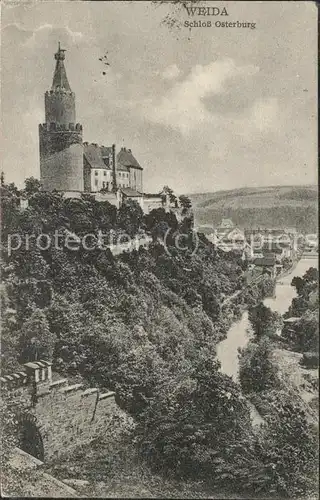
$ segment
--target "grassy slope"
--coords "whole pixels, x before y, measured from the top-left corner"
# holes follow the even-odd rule
[[[274,186],[259,188],[244,188],[227,191],[220,191],[213,193],[207,193],[190,195],[195,211],[197,225],[206,224],[218,225],[223,217],[231,218],[235,224],[241,227],[282,227],[287,226],[296,227],[298,231],[313,232],[317,231],[317,222],[318,190],[317,186]]]

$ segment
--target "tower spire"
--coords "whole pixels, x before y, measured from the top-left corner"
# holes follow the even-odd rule
[[[58,45],[58,50],[54,56],[56,60],[56,65],[51,90],[57,90],[62,89],[67,91],[71,91],[71,89],[68,81],[64,64],[65,54],[66,49],[61,49],[60,42],[59,40]]]
[[[83,154],[82,125],[76,122],[75,93],[71,91],[64,66],[65,52],[61,47],[59,42],[57,51],[54,55],[56,62],[51,90],[45,92],[45,122],[39,125],[40,166],[41,182],[45,191],[51,191],[55,189],[62,192],[75,191],[83,192]]]

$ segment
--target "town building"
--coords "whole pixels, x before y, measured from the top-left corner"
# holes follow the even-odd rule
[[[222,219],[221,223],[214,229],[212,233],[208,238],[214,244],[219,248],[224,251],[228,252],[234,250],[244,250],[246,246],[246,239],[243,231],[235,226],[231,219]]]
[[[257,270],[260,270],[261,274],[266,274],[273,278],[276,276],[276,260],[274,256],[266,256],[268,257],[256,258],[252,261],[254,265]]]
[[[220,229],[230,229],[235,227],[235,226],[232,220],[228,218],[223,218],[221,222],[218,227]]]

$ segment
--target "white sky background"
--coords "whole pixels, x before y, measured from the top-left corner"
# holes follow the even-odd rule
[[[32,175],[39,177],[38,124],[44,121],[44,92],[51,87],[58,39],[67,51],[65,63],[69,82],[76,95],[77,121],[83,124],[84,140],[106,145],[116,144],[130,148],[144,169],[144,191],[155,192],[166,183],[178,192],[202,192],[246,186],[316,184],[317,154],[317,10],[313,2],[205,2],[201,4],[228,8],[229,17],[197,18],[205,20],[256,22],[256,29],[218,28],[170,29],[160,21],[177,9],[171,5],[155,5],[150,2],[111,2],[43,1],[33,2],[21,1],[2,4],[2,162],[7,181],[13,181],[21,187],[25,178]],[[105,69],[99,59],[107,50],[110,66]],[[183,10],[175,14],[182,21],[190,19]]]

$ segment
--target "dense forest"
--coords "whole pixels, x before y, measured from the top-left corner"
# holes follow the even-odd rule
[[[54,371],[80,376],[88,383],[115,390],[119,406],[135,420],[134,429],[130,431],[130,438],[141,458],[151,470],[179,479],[203,481],[207,484],[242,492],[250,491],[291,496],[303,494],[313,488],[314,471],[307,464],[316,463],[312,430],[301,412],[297,415],[293,402],[279,401],[279,411],[270,423],[257,430],[252,425],[248,401],[243,394],[256,388],[241,386],[222,373],[216,357],[216,345],[226,334],[228,327],[246,304],[250,306],[252,324],[257,318],[253,306],[263,298],[263,287],[247,288],[243,297],[223,310],[221,306],[224,298],[243,288],[245,265],[237,254],[219,252],[202,234],[197,235],[196,248],[188,198],[184,198],[184,216],[177,218],[175,213],[158,209],[145,216],[137,203],[129,201],[118,210],[107,202],[97,202],[91,195],[82,195],[81,199],[66,199],[59,193],[44,193],[35,179],[27,179],[24,190],[20,191],[12,184],[3,184],[1,189],[2,211],[2,371],[8,373],[18,368],[20,363],[41,358],[53,360]],[[110,250],[91,244],[100,231],[110,234],[135,236],[145,232],[153,237],[150,247],[123,253],[115,258]],[[66,244],[66,238],[87,237],[87,245],[73,248]],[[177,235],[184,235],[187,251],[178,250],[175,243]],[[266,316],[257,336],[263,337],[262,330],[277,319]],[[283,414],[293,423],[286,435],[282,430]],[[304,468],[299,481],[293,480],[301,463]],[[303,457],[296,458],[289,450],[299,451],[303,445]],[[21,209],[20,199],[28,199],[28,207]],[[250,369],[245,378],[249,380],[252,373]]]
[[[221,219],[226,217],[231,219],[237,227],[243,228],[254,227],[264,227],[268,228],[279,227],[294,227],[303,234],[316,234],[318,227],[318,190],[316,185],[312,186],[279,186],[255,188],[243,188],[226,191],[218,191],[214,193],[195,194],[190,196],[194,206],[195,217],[199,225],[209,224],[215,227],[220,223]]]

